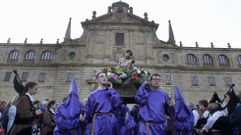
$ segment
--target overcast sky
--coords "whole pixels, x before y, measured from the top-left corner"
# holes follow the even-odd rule
[[[241,48],[241,0],[121,0],[133,8],[134,14],[143,18],[144,11],[148,13],[148,17],[151,22],[153,20],[160,25],[157,31],[158,38],[167,42],[168,36],[168,20],[171,20],[174,34],[178,45],[180,40],[183,42],[183,46],[195,46],[195,42],[198,42],[200,47],[209,47],[211,42],[213,42],[215,47],[219,47],[226,48],[229,42],[233,48]],[[80,37],[83,31],[80,22],[91,19],[94,9],[97,13],[97,17],[107,13],[107,7],[120,0],[0,0],[1,9],[0,10],[0,43],[5,43],[10,36],[12,43],[23,43],[25,38],[28,38],[28,43],[39,43],[42,37],[44,43],[55,43],[58,37],[62,42],[64,37],[64,36],[70,16],[72,19],[72,38],[76,38]]]

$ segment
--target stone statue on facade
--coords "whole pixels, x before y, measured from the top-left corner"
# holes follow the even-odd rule
[[[123,57],[119,59],[119,62],[117,67],[120,68],[122,68],[126,70],[127,71],[131,70],[132,69],[133,69],[135,61],[133,57],[133,54],[131,50],[126,50],[123,55]]]

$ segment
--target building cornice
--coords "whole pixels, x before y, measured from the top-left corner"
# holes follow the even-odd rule
[[[87,45],[85,44],[77,44],[79,43],[72,44],[74,43],[68,44],[28,44],[14,43],[9,44],[5,43],[0,43],[0,47],[37,47],[37,48],[41,47],[39,48],[44,47],[55,47],[53,48],[59,47],[63,47],[67,46],[67,47],[71,46],[72,47],[76,46],[80,47],[84,47]]]
[[[235,52],[233,51],[241,52],[241,48],[216,48],[200,47],[180,47],[176,46],[178,47],[166,46],[160,45],[156,45],[152,47],[155,49],[168,49],[183,50],[195,50],[200,51],[198,50],[203,51],[224,51]]]
[[[0,68],[5,67],[5,68],[12,67],[10,68],[16,67],[14,68],[21,67],[48,67],[48,68],[69,67],[75,68],[82,67],[112,67],[116,66],[116,64],[100,63],[102,64],[90,63],[73,63],[69,64],[51,63],[40,63],[36,64],[32,63],[30,64],[24,63],[20,63],[18,64],[0,64]],[[209,68],[201,67],[191,68],[179,65],[175,66],[169,66],[163,65],[165,66],[154,65],[148,66],[150,65],[144,65],[140,67],[142,67],[148,69],[160,69],[158,70],[166,69],[171,70],[188,71],[206,71],[221,72],[225,71],[232,72],[241,72],[241,68],[230,68],[226,67],[226,68],[221,67],[217,68],[213,67],[214,68]]]

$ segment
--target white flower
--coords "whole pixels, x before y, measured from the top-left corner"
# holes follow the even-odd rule
[[[122,73],[120,76],[120,78],[124,78],[128,75],[126,73]]]
[[[126,73],[122,73],[123,78],[124,77],[127,77],[127,74]]]
[[[146,71],[144,71],[145,75],[147,75],[149,73]]]
[[[138,69],[137,68],[137,73],[140,74],[142,72]]]
[[[108,71],[107,76],[112,76],[113,73],[109,72]]]

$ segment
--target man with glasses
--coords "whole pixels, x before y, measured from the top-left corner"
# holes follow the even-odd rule
[[[160,89],[160,83],[161,77],[160,79],[160,74],[152,74],[150,78],[150,81],[148,82],[143,83],[137,92],[135,98],[137,102],[140,106],[139,113],[139,124],[138,135],[165,135],[166,133],[165,127],[166,115],[164,114],[168,114],[169,106],[171,105],[170,100],[167,93],[164,91]]]

